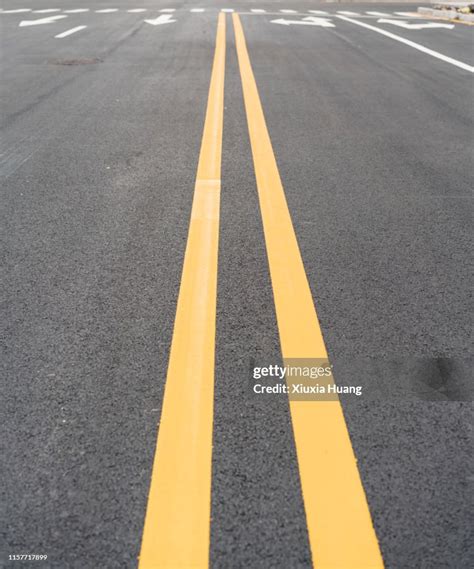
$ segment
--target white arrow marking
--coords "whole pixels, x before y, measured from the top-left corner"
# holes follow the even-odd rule
[[[271,23],[279,24],[288,26],[291,25],[303,25],[314,26],[331,27],[335,27],[333,23],[329,20],[325,18],[321,18],[312,16],[304,18],[304,21],[286,20],[282,18],[274,20],[271,20]]]
[[[405,29],[414,30],[426,29],[435,28],[442,28],[451,29],[455,26],[451,24],[437,23],[433,22],[419,23],[413,24],[403,20],[379,19],[376,23],[385,23],[394,25]]]
[[[315,26],[316,25],[324,27],[335,27],[335,26],[332,22],[332,21],[326,18],[316,17],[314,16],[304,17],[304,21],[312,22]]]
[[[149,19],[150,20],[143,20],[147,23],[155,26],[158,25],[176,22],[177,20],[172,19],[173,17],[172,15],[164,14],[153,20]]]
[[[55,22],[55,21],[60,19],[67,18],[67,16],[65,15],[56,15],[34,20],[24,20],[20,22],[19,27],[33,26],[36,25],[49,24]]]

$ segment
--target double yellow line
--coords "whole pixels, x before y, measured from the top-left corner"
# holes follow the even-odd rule
[[[221,162],[224,98],[226,27],[225,15],[220,13],[207,109],[168,371],[140,555],[139,569],[206,569],[209,563],[214,363]],[[340,403],[336,401],[290,401],[290,407],[313,563],[315,569],[381,569],[383,563]],[[236,44],[274,297],[283,359],[304,358],[328,358],[274,155],[249,57],[239,15],[233,14]]]

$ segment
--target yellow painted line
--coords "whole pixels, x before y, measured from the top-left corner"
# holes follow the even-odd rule
[[[213,425],[214,360],[218,245],[225,62],[225,14],[220,14],[218,21],[216,46],[189,230],[173,335],[166,385],[150,488],[138,569],[203,569],[208,568],[210,529],[212,433]]]
[[[290,406],[311,550],[314,567],[318,569],[383,569],[382,559],[341,406],[339,401],[290,401]],[[238,13],[233,15],[237,51],[261,210],[283,358],[326,359],[327,353],[282,185],[250,61],[243,31]]]

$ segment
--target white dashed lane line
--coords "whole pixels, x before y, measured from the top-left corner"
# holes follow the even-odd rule
[[[379,17],[383,17],[390,16],[391,14],[384,12],[371,11],[367,11],[366,14],[373,16]]]
[[[86,28],[88,26],[83,25],[82,26],[78,26],[63,32],[54,36],[55,38],[60,39],[64,38]]]
[[[165,13],[183,12],[196,13],[202,13],[206,11],[206,8],[197,7],[185,9],[165,8],[161,9],[153,8],[100,8],[96,9],[92,8],[72,8],[68,9],[54,8],[43,8],[39,9],[23,8],[0,10],[0,14],[19,14],[27,12],[31,12],[35,14],[45,14],[59,12],[66,14],[77,14],[81,13],[94,12],[98,14],[110,14],[119,12],[136,13],[154,12]],[[373,11],[367,11],[364,13],[342,10],[331,12],[320,10],[306,10],[300,11],[293,9],[279,9],[279,13],[298,16],[303,16],[307,14],[313,14],[318,16],[335,17],[340,15],[363,18],[373,18],[388,17],[397,18],[401,17],[408,18],[418,18],[421,16],[415,12],[396,12],[392,13]],[[276,9],[274,12],[259,8],[253,8],[243,12],[243,13],[264,15],[273,13],[277,13]],[[218,11],[230,13],[236,11],[232,8],[223,8]]]

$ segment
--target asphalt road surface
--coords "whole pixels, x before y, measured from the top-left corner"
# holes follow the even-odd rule
[[[214,393],[196,397],[188,420],[214,418],[211,435],[186,441],[184,461],[194,459],[195,443],[212,450],[212,463],[204,463],[204,503],[212,480],[211,511],[198,526],[211,567],[222,569],[370,569],[364,562],[323,562],[320,551],[337,560],[349,537],[332,529],[332,540],[310,535],[312,511],[320,524],[334,510],[342,529],[352,514],[342,500],[347,487],[364,488],[378,547],[387,569],[469,569],[473,567],[473,413],[469,358],[472,354],[472,176],[473,28],[465,24],[416,17],[416,4],[317,4],[304,0],[172,2],[141,0],[93,1],[3,0],[0,16],[1,54],[1,155],[2,305],[1,566],[65,569],[135,568],[140,554],[146,512],[154,498],[149,486],[153,469],[166,468],[170,455],[156,446],[197,173],[216,45],[226,48],[217,282]],[[255,172],[263,157],[253,159],[248,127],[258,119],[258,105],[250,98],[244,107],[243,86],[253,87],[238,64],[235,11],[239,16],[269,135],[257,127],[252,145],[271,143],[314,304],[338,384],[365,383],[366,397],[341,397],[345,420],[358,467],[334,469],[329,506],[310,499],[312,478],[302,492],[300,473],[312,441],[324,438],[330,455],[341,453],[333,422],[299,433],[286,396],[254,394],[253,367],[282,364],[284,318],[274,310],[279,284],[269,273],[270,231],[284,239],[286,228],[270,227],[265,241]],[[143,558],[139,569],[166,567],[190,569],[191,563],[148,565]],[[309,451],[317,472],[327,464],[324,453]],[[47,560],[16,560],[15,555],[47,555]],[[189,535],[184,531],[174,536],[186,551]],[[184,500],[180,513],[193,511],[194,501]],[[296,294],[287,313],[304,305]],[[227,27],[217,36],[219,12]],[[223,80],[223,58],[214,71]],[[278,208],[270,197],[267,215]],[[204,213],[198,221],[216,226]],[[192,342],[202,333],[191,327]],[[377,379],[383,387],[372,398]]]

